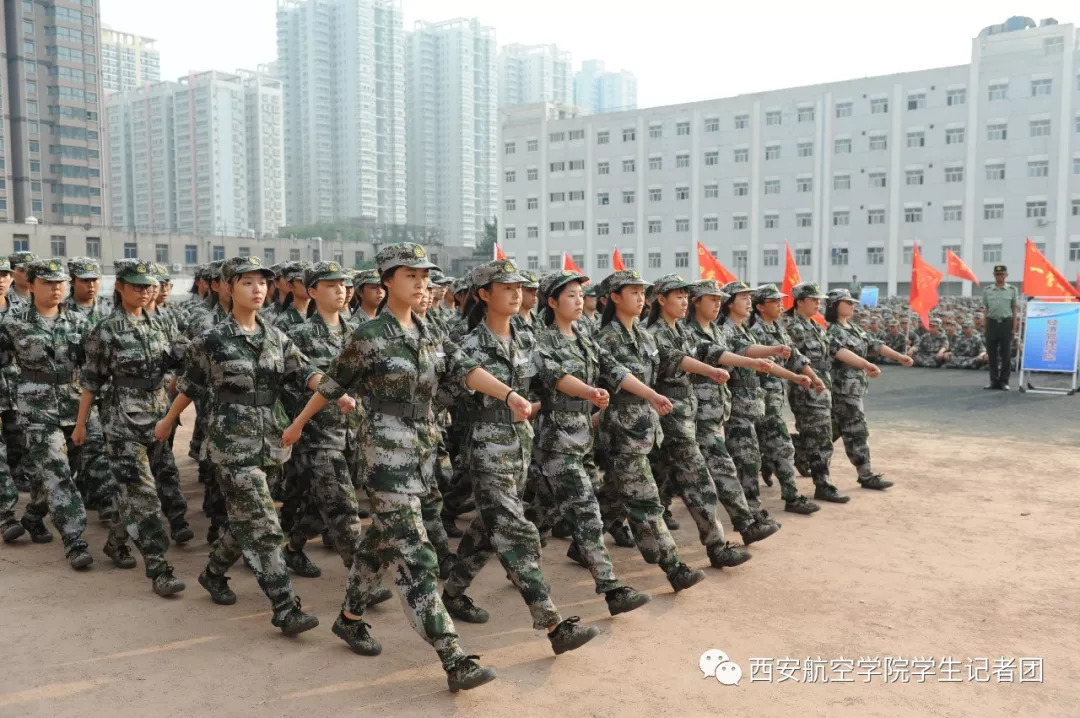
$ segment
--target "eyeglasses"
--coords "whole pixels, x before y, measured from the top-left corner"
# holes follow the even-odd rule
[[[156,288],[152,285],[128,285],[135,291],[139,293],[147,293],[151,292]]]

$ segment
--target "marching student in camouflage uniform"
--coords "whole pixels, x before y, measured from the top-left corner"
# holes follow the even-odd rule
[[[599,332],[601,315],[597,308],[598,304],[597,287],[591,284],[584,287],[584,309],[580,321],[582,326],[593,335]]]
[[[982,336],[975,332],[975,322],[966,320],[963,324],[962,334],[958,336],[947,355],[947,365],[951,368],[974,369],[980,369],[988,363],[988,354]]]
[[[154,592],[163,597],[185,590],[185,584],[176,578],[165,558],[168,542],[160,516],[162,510],[151,466],[153,456],[169,449],[153,437],[154,424],[165,414],[168,402],[164,386],[166,369],[177,365],[180,352],[167,335],[143,310],[155,282],[152,265],[135,261],[117,267],[116,289],[121,301],[110,315],[92,329],[85,343],[86,363],[80,375],[82,394],[71,442],[80,447],[88,437],[87,424],[96,395],[101,395],[101,410],[105,421],[110,466],[120,489],[120,519],[128,535],[111,535],[103,551],[121,568],[133,568],[135,564],[125,540],[129,535],[143,556],[146,575],[151,579]]]
[[[599,441],[606,458],[604,490],[617,498],[626,512],[637,547],[647,562],[656,563],[664,570],[671,585],[677,591],[691,587],[705,578],[704,572],[692,570],[680,560],[677,546],[662,518],[663,508],[647,455],[664,440],[659,416],[670,413],[673,407],[670,399],[650,389],[646,399],[639,394],[622,391],[625,378],[617,384],[609,383],[609,390],[614,392],[610,405],[601,415]],[[597,342],[613,359],[646,387],[651,387],[664,359],[651,334],[638,324],[644,306],[645,288],[652,285],[642,279],[636,270],[621,270],[606,278],[601,291],[609,297],[609,304],[605,309]]]
[[[528,420],[517,420],[510,408],[497,398],[475,394],[465,398],[466,410],[471,419],[461,460],[469,462],[477,513],[459,545],[458,558],[445,584],[443,602],[451,616],[470,623],[486,623],[489,613],[475,606],[465,592],[491,557],[496,556],[531,611],[534,629],[546,629],[555,654],[576,649],[600,634],[597,628],[577,625],[581,618],[574,616],[564,620],[552,600],[540,566],[541,553],[539,532],[525,516],[520,497],[532,453],[533,429]],[[472,329],[461,346],[462,353],[515,391],[511,393],[527,399],[531,398],[531,382],[537,371],[532,334],[514,329],[511,320],[521,306],[521,284],[527,280],[510,260],[497,260],[473,269],[471,280],[480,300],[468,320]]]
[[[869,431],[866,425],[863,401],[869,378],[880,377],[880,369],[865,358],[874,354],[880,354],[910,368],[913,363],[912,358],[895,352],[880,342],[869,338],[864,331],[851,321],[856,301],[847,291],[842,289],[829,291],[825,318],[829,325],[827,334],[830,342],[829,354],[833,357],[832,384],[832,397],[833,437],[842,436],[847,456],[858,472],[858,483],[865,489],[885,490],[894,484],[872,470],[868,443]]]
[[[18,416],[15,392],[17,382],[18,366],[9,365],[0,369],[7,376],[11,395],[10,408],[3,411],[2,417],[4,442],[8,453],[8,463],[13,483],[20,492],[31,492],[32,484],[22,462],[25,451],[24,433]],[[12,252],[8,257],[12,273],[12,283],[6,293],[6,305],[3,314],[7,314],[12,310],[20,310],[32,303],[25,265],[38,258],[33,253],[25,252]]]
[[[353,316],[357,323],[362,323],[375,318],[379,308],[385,297],[385,290],[382,285],[378,272],[374,270],[361,270],[354,278],[353,282],[355,286]]]
[[[4,433],[0,438],[0,534],[5,542],[13,542],[25,533],[25,528],[16,520],[14,511],[18,500],[18,491],[12,477],[8,462],[6,439],[6,426]],[[13,401],[14,379],[17,375],[17,366],[10,364],[0,368],[0,421],[17,421]],[[12,269],[7,257],[0,256],[0,323],[11,309],[11,304],[7,297],[7,293],[12,281]]]
[[[591,407],[606,408],[611,400],[608,391],[598,386],[601,381],[650,398],[656,393],[636,379],[607,352],[598,346],[578,324],[583,306],[582,285],[588,278],[568,270],[545,275],[541,284],[545,305],[543,327],[538,327],[536,335],[538,372],[536,390],[542,402],[534,450],[540,469],[536,489],[542,500],[568,523],[573,539],[568,555],[591,571],[597,593],[603,593],[611,616],[627,612],[649,603],[651,596],[622,585],[616,576],[603,538],[604,526],[594,486],[598,483],[595,466],[586,460],[592,453],[594,442]]]
[[[391,564],[405,613],[415,631],[438,651],[451,691],[473,688],[495,679],[495,670],[481,667],[459,647],[453,623],[437,592],[437,557],[426,533],[420,500],[433,486],[433,401],[441,383],[459,384],[505,401],[519,419],[530,413],[531,404],[451,347],[446,358],[448,369],[441,380],[438,375],[439,347],[429,327],[412,312],[426,294],[428,269],[437,269],[420,245],[399,242],[382,248],[375,259],[388,295],[385,310],[353,332],[302,412],[281,436],[283,445],[290,446],[300,439],[304,426],[331,401],[341,401],[347,394],[366,397],[371,415],[364,444],[366,467],[364,486],[372,504],[374,524],[362,543],[375,550],[358,552],[350,572],[345,602],[332,630],[359,655],[378,655],[382,647],[370,634],[362,615],[378,585],[383,567]]]
[[[535,271],[523,269],[522,274],[526,280],[522,285],[522,300],[519,312],[512,320],[516,329],[521,330],[532,331],[534,327],[535,311],[538,301],[539,279]]]
[[[13,271],[13,284],[9,290],[7,296],[14,308],[24,307],[32,303],[32,297],[30,293],[32,281],[29,277],[27,269],[29,263],[39,259],[36,255],[28,251],[16,251],[7,256]]]
[[[657,299],[650,310],[647,326],[656,343],[661,360],[654,387],[672,401],[673,410],[659,418],[664,438],[660,447],[654,451],[658,465],[666,467],[667,479],[671,488],[681,496],[698,529],[700,539],[714,568],[734,567],[752,558],[745,548],[728,543],[717,515],[718,496],[716,486],[697,442],[697,421],[698,403],[691,377],[702,377],[717,384],[727,383],[729,373],[713,363],[705,363],[696,358],[697,344],[681,320],[685,319],[689,306],[688,288],[693,284],[675,273],[658,278],[654,286]]]
[[[18,364],[19,374],[15,396],[17,408],[24,433],[26,466],[33,467],[31,500],[21,521],[35,542],[50,542],[53,536],[44,525],[44,516],[51,511],[53,522],[63,538],[65,555],[73,567],[79,569],[89,566],[93,560],[82,537],[86,524],[86,509],[72,477],[79,464],[79,448],[71,443],[79,397],[75,373],[82,360],[82,344],[88,321],[82,314],[64,309],[61,305],[68,277],[59,259],[31,261],[27,266],[27,275],[32,287],[32,300],[23,311],[9,313],[0,327],[0,365]]]
[[[274,326],[286,333],[293,327],[303,323],[307,318],[307,312],[311,299],[304,284],[305,272],[311,268],[311,263],[304,261],[292,262],[282,270],[288,282],[291,293],[291,301],[287,301],[273,320]]]
[[[177,386],[179,393],[154,432],[158,441],[166,441],[182,411],[195,399],[201,399],[207,411],[205,451],[215,465],[227,508],[228,524],[212,547],[208,564],[198,579],[215,603],[228,605],[236,602],[236,595],[228,588],[226,572],[243,554],[273,607],[272,624],[291,636],[318,626],[318,618],[302,611],[299,598],[295,595],[282,552],[283,537],[268,485],[268,474],[277,473],[290,452],[278,442],[285,419],[274,409],[282,384],[302,376],[311,389],[322,375],[311,367],[292,341],[256,313],[265,296],[269,272],[256,257],[235,257],[223,263],[220,277],[230,288],[232,307],[229,317],[191,344],[186,353],[185,368]]]
[[[908,355],[912,357],[916,366],[934,368],[939,367],[945,363],[949,345],[948,337],[942,330],[942,322],[937,319],[931,319],[928,333],[921,336],[916,344],[909,350]],[[875,340],[875,337],[868,337]]]
[[[760,383],[765,395],[765,415],[756,425],[762,457],[763,470],[776,475],[781,487],[781,496],[785,503],[785,511],[805,515],[818,511],[820,507],[800,494],[795,480],[794,449],[782,412],[785,392],[785,382],[776,373],[760,376]],[[788,347],[791,355],[783,362],[783,369],[795,375],[809,378],[811,386],[791,385],[821,394],[827,391],[826,386],[815,372],[807,357],[802,354],[778,319],[782,314],[782,301],[785,296],[772,283],[758,288],[753,295],[752,331],[760,345]]]
[[[281,312],[287,296],[291,294],[289,282],[285,275],[285,270],[289,263],[278,263],[271,266],[270,270],[274,275],[271,281],[272,285],[272,290],[269,294],[268,300],[259,311],[269,322],[273,323]]]

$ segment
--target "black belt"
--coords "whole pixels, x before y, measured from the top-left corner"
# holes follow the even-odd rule
[[[692,393],[690,387],[682,386],[672,386],[668,387],[660,388],[660,393],[670,399],[683,399],[690,398]]]
[[[398,417],[419,420],[430,419],[432,410],[430,403],[416,403],[400,402],[385,400],[373,400],[371,404],[372,411]]]
[[[514,413],[509,407],[495,405],[487,408],[481,411],[475,420],[482,422],[499,423],[517,423]]]
[[[729,388],[736,389],[757,389],[761,388],[760,380],[748,381],[742,381],[730,380],[728,383]]]
[[[625,391],[620,391],[611,396],[610,404],[618,405],[648,404],[648,401],[638,396]]]
[[[1008,317],[999,319],[989,318],[986,319],[987,322],[1012,322],[1014,321],[1012,317]]]
[[[25,381],[59,385],[72,383],[74,380],[74,375],[72,371],[49,372],[43,372],[26,370],[22,370],[20,378]]]
[[[119,387],[148,390],[153,391],[162,388],[164,384],[164,377],[160,375],[156,376],[144,377],[113,376],[112,381],[113,385]],[[239,402],[230,402],[234,404]]]
[[[542,410],[546,412],[558,411],[576,413],[589,413],[591,410],[591,401],[570,398],[564,395],[543,401]]]
[[[257,391],[242,393],[222,392],[217,395],[217,400],[221,403],[255,407],[266,406],[271,406],[277,401],[277,392],[269,390],[257,390]]]

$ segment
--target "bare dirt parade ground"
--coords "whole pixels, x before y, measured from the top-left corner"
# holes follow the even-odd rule
[[[346,572],[339,558],[313,541],[308,554],[324,569],[321,579],[293,578],[297,593],[322,622],[319,628],[289,640],[270,625],[269,605],[242,561],[231,570],[237,605],[216,607],[195,580],[207,559],[206,525],[193,463],[186,456],[187,428],[178,436],[177,452],[197,539],[167,554],[188,589],[173,600],[156,597],[141,570],[120,571],[101,553],[106,527],[92,519],[87,535],[96,563],[81,574],[68,567],[58,541],[36,546],[27,539],[0,547],[0,630],[7,655],[0,673],[0,716],[111,716],[566,715],[570,716],[713,715],[959,716],[968,715],[1074,716],[1080,714],[1080,619],[1080,500],[1074,486],[1080,466],[1080,398],[1031,395],[982,391],[986,373],[887,368],[867,399],[875,468],[898,485],[885,493],[861,490],[838,442],[833,479],[853,500],[847,505],[825,504],[812,518],[784,513],[777,488],[762,488],[765,505],[784,525],[778,535],[751,547],[752,562],[721,572],[711,568],[684,507],[676,504],[682,560],[707,571],[708,580],[676,597],[658,567],[646,565],[636,550],[609,546],[618,576],[632,586],[655,594],[650,606],[612,620],[588,573],[564,558],[567,542],[552,538],[544,552],[544,570],[559,609],[601,627],[601,636],[582,649],[556,658],[495,560],[468,593],[492,615],[487,625],[457,624],[463,647],[499,671],[496,683],[452,696],[434,652],[409,628],[397,601],[383,604],[365,615],[385,650],[377,659],[357,656],[329,632],[344,593]],[[744,672],[739,686],[724,685],[699,670],[699,655],[712,647],[724,651]],[[810,479],[799,479],[803,492],[812,495]]]

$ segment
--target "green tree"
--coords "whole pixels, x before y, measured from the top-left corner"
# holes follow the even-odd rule
[[[485,219],[484,226],[484,236],[476,246],[474,251],[474,255],[492,258],[498,235],[497,218],[493,218],[489,221]]]

